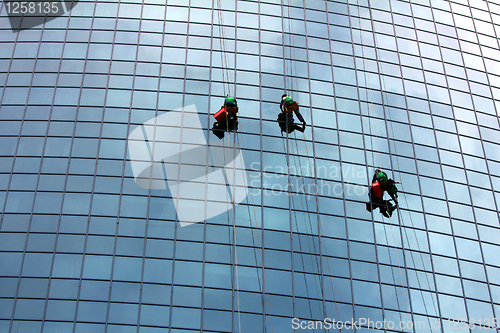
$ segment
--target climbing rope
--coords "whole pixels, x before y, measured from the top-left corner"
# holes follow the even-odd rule
[[[306,278],[306,272],[304,259],[303,255],[302,242],[299,234],[298,236],[298,241],[302,266],[304,273],[304,282],[307,296],[310,297],[309,289]],[[299,226],[298,222],[295,202],[294,197],[291,192],[291,190],[289,190],[288,196],[290,196],[292,205],[294,219],[297,232],[299,232]],[[307,238],[308,242],[309,252],[311,255],[311,265],[313,268],[313,273],[315,273],[314,268],[313,253],[309,239]],[[309,206],[306,211],[309,217],[309,221],[311,226],[311,236],[312,234],[312,225],[309,214]],[[312,311],[310,300],[309,299],[308,304],[311,317],[313,316]],[[317,295],[320,295],[316,280],[314,280]],[[316,266],[319,274],[320,272],[320,267],[316,259]],[[305,210],[302,198],[300,195],[301,200],[302,210],[303,211]],[[287,173],[290,174],[290,168],[287,161]],[[294,160],[295,170],[297,170],[297,165],[294,154]],[[305,184],[302,175],[301,175],[300,179],[302,180],[303,184]],[[283,141],[284,150],[285,148],[285,142]],[[305,223],[306,227],[307,230],[307,223]],[[293,149],[293,143],[292,145],[292,151]],[[320,310],[321,313],[321,307]]]
[[[418,250],[421,260],[424,271],[428,271],[427,270],[418,238],[416,232],[416,228],[411,215],[410,210],[408,216],[409,214],[410,221],[415,238]],[[402,193],[407,207],[409,210],[409,205],[403,183],[401,181]],[[400,170],[399,159],[398,157],[396,145],[394,145],[394,150],[396,158],[397,170]],[[435,313],[438,314],[437,307],[435,303],[434,297],[431,297]],[[401,212],[398,207],[398,214],[404,226],[403,216]],[[408,236],[407,229],[403,227],[408,244],[410,244]],[[430,289],[431,284],[428,277],[427,273],[425,273],[426,281]],[[422,295],[422,299],[426,313],[428,313],[423,294]],[[390,123],[391,127],[392,137],[395,138],[392,122]],[[415,267],[416,267],[413,255],[413,252],[410,251],[410,254]],[[417,280],[420,290],[421,288],[420,280],[417,273]],[[388,110],[389,118],[391,120],[390,110]],[[382,80],[384,87],[386,86],[383,80]]]
[[[235,152],[236,136],[235,134],[232,150],[233,150],[233,159],[231,159],[231,151],[228,134],[227,141],[227,149],[223,149],[224,161],[224,169],[223,173],[229,188],[226,191],[226,201],[229,207],[229,203],[231,200],[233,238],[234,273],[236,281],[236,295],[238,324],[238,332],[241,332],[241,318],[240,303],[239,282],[238,267],[237,244],[237,237],[235,219],[235,200],[236,186],[235,182],[236,178],[235,171],[236,173],[235,162],[236,156]],[[223,12],[221,4],[221,0],[217,0],[218,8],[219,27],[220,35],[219,39],[221,48],[221,64],[223,67],[223,85],[226,96],[232,95],[231,92],[231,87],[233,83],[232,77],[230,71],[230,63],[227,48],[227,44],[224,23]],[[226,164],[226,150],[228,153],[229,162],[231,166],[229,171],[232,172],[231,179],[233,183],[231,189],[225,168]],[[225,117],[226,125],[226,130],[229,134],[229,113],[227,112]],[[238,122],[238,117],[236,116],[235,122],[233,125],[233,131],[236,133],[234,126],[237,126]],[[230,224],[229,219],[229,214],[228,217],[228,224]],[[225,148],[225,143],[223,143],[223,147]]]
[[[368,107],[368,118],[371,143],[374,136],[371,131],[371,111],[374,107],[373,98],[373,93],[371,87],[370,75],[367,70],[364,35],[363,32],[363,21],[361,17],[361,6],[358,0],[357,5],[358,15],[360,30],[363,71],[366,87],[367,87],[370,104]],[[389,222],[394,244],[393,244],[396,256],[398,268],[400,275],[402,288],[405,289],[405,285],[402,270],[396,245],[397,244],[391,219],[389,217]],[[378,142],[376,123],[376,118],[374,115],[375,138],[377,146],[377,153],[379,168],[381,167],[380,154],[380,150]],[[406,311],[410,321],[411,321],[411,317],[409,303],[406,293],[403,292],[406,306]],[[375,163],[375,159],[373,156],[373,142],[371,146],[372,154],[372,163]],[[370,200],[371,209],[373,213],[373,206]],[[386,209],[388,209],[388,203],[386,200]],[[396,298],[399,302],[397,295],[397,289],[396,292]],[[384,227],[384,233],[388,232]],[[370,23],[371,21],[371,10],[370,12]],[[370,1],[368,1],[368,6],[370,6]],[[408,290],[409,293],[409,286],[407,286]],[[387,240],[387,233],[386,235],[385,234]]]
[[[293,34],[292,21],[290,16],[291,6],[290,1],[288,1],[288,11],[289,15],[288,22],[289,27],[290,55],[290,62],[293,61],[289,66],[286,66],[286,58],[285,33],[283,39],[285,54],[285,92],[289,90],[286,85],[288,72],[290,77],[290,90],[292,91],[291,96],[294,91],[298,91],[297,64],[295,53],[294,32]],[[321,236],[323,232],[320,215],[318,209],[318,194],[316,190],[315,196],[316,198],[316,209],[317,213],[319,230],[318,230],[320,239],[319,240],[320,244],[319,248],[321,251],[321,243],[323,243],[324,252],[327,257],[327,264],[330,282],[337,319],[339,319],[339,314],[335,294],[335,290],[333,284],[333,279],[330,268],[327,251],[325,243],[321,241]],[[306,152],[309,169],[312,173],[311,177],[313,178],[317,190],[318,187],[316,174],[315,170],[311,167],[311,163],[307,146],[307,141],[304,133],[304,141],[306,148]],[[295,136],[295,142],[297,150],[297,157],[300,167],[300,175],[299,177],[305,186],[304,176],[302,173],[302,168],[296,134]],[[288,120],[287,123],[287,132],[286,139],[287,147],[286,151],[287,157],[287,164],[289,167],[289,158],[290,154],[289,149],[289,140]],[[310,214],[308,213],[309,221],[309,225],[311,229],[311,235],[313,229]],[[316,264],[319,272],[321,271],[319,262],[316,256]],[[307,212],[309,212],[309,207],[306,199],[306,206]],[[297,163],[294,155],[294,164],[297,169]],[[295,90],[293,88],[293,80],[295,77]],[[321,284],[321,291],[323,294],[323,284]],[[295,65],[295,75],[293,75],[293,69]],[[302,207],[303,206],[302,195],[301,198]],[[293,142],[292,144],[292,153],[293,151]],[[306,223],[306,230],[307,228],[307,221]],[[317,289],[318,294],[319,296],[319,291]]]
[[[232,215],[233,237],[234,248],[235,266],[236,285],[237,299],[238,321],[238,328],[239,328],[238,332],[241,332],[241,322],[240,305],[239,282],[238,268],[237,245],[237,241],[235,219],[235,205],[236,183],[236,166],[235,168],[236,155],[235,151],[236,147],[236,135],[234,135],[233,140],[233,160],[231,160],[231,156],[229,155],[229,160],[232,161],[232,169],[233,173],[232,175],[233,189],[231,198],[232,200]],[[229,144],[229,135],[228,137],[228,146]],[[232,152],[229,149],[229,154]]]
[[[320,237],[324,234],[323,228],[322,227],[321,216],[318,209],[318,191],[319,187],[318,186],[316,170],[312,168],[311,162],[309,158],[309,151],[308,151],[306,138],[303,132],[304,142],[305,142],[306,154],[309,166],[309,170],[311,170],[314,181],[316,191],[315,192],[317,207],[316,206],[317,211],[318,223],[319,228],[318,232]],[[328,254],[325,242],[320,242],[323,244],[325,255],[327,256],[327,260],[326,260],[328,272],[332,293],[337,320],[340,320],[334,288],[333,283],[333,279],[330,267]],[[341,332],[341,329],[338,330]],[[321,250],[321,245],[320,248]]]
[[[221,2],[221,0],[217,0],[220,32],[221,57],[221,61],[223,68],[223,84],[225,96],[233,96],[232,90],[233,80],[230,67],[230,62],[228,52],[226,36],[224,26],[223,12]],[[265,270],[263,258],[263,251],[261,242],[258,233],[257,217],[256,215],[253,194],[251,192],[252,206],[254,212],[255,222],[255,229],[257,233],[258,245],[260,251],[260,255],[262,270],[262,276],[264,287],[264,292],[267,302],[271,327],[271,331],[273,331],[273,327],[270,303],[267,291],[267,285],[265,277]],[[233,239],[234,243],[235,262],[237,285],[238,309],[238,321],[240,332],[241,330],[240,308],[239,293],[239,286],[237,270],[236,234],[235,217],[234,190],[233,192],[233,231],[234,235]],[[246,151],[244,145],[243,133],[240,133],[242,140],[242,150],[246,160],[248,160],[246,156]],[[236,144],[237,134],[238,129],[235,127],[234,130],[235,135],[234,140],[234,144]],[[228,123],[228,118],[226,115],[226,128],[229,128]],[[237,114],[236,115],[235,126],[238,122],[239,118]],[[249,210],[249,219],[251,224],[252,218]],[[255,250],[255,241],[253,237],[253,231],[252,233],[252,238]],[[257,275],[260,287],[260,277]],[[233,173],[233,183],[235,178]],[[241,132],[241,127],[238,126],[238,127]],[[258,261],[256,257],[256,263]]]
[[[411,223],[420,256],[424,268],[424,272],[429,288],[431,285],[426,272],[425,263],[416,232],[416,229],[411,216],[411,213],[409,213]],[[365,81],[366,83],[366,69],[365,44],[363,40],[363,31],[360,7],[358,2],[358,7],[359,21],[361,30],[360,32],[362,43],[363,69],[364,69]],[[393,236],[395,251],[402,282],[404,289],[404,286],[399,259],[396,248],[396,242],[392,223],[390,218],[388,218]],[[419,287],[425,312],[428,313],[428,311],[422,289],[420,279],[417,272],[416,274],[417,282]],[[387,92],[384,77],[381,75],[382,92],[385,92],[386,96],[385,100],[387,100]],[[403,230],[408,246],[410,246],[410,242],[407,230],[407,228],[400,226]],[[368,85],[370,93],[370,102],[373,107],[372,91],[369,75],[368,76]],[[396,157],[397,170],[400,170],[399,161],[396,145],[394,145],[394,149]],[[397,209],[398,213],[398,217],[404,226],[403,216],[398,205]],[[406,203],[406,207],[409,207],[403,184],[401,182],[403,196]],[[412,251],[409,250],[413,265],[416,269],[416,262]],[[378,59],[380,57],[376,39],[375,40],[375,51]],[[437,308],[433,297],[431,297],[435,313],[437,314]],[[379,166],[380,164],[380,153],[378,143],[378,139],[376,136],[377,144],[377,150],[379,157]],[[391,120],[390,125],[392,133],[392,137],[395,138],[392,121]],[[408,314],[410,317],[408,303],[405,295],[405,300]],[[387,108],[389,119],[393,119],[390,115],[390,108]],[[375,132],[377,133],[376,126],[376,120],[374,117]],[[386,209],[389,209],[388,204],[386,201]],[[428,316],[429,324],[431,324],[430,319]],[[370,14],[370,20],[372,20],[371,13]],[[367,3],[370,7],[370,2]],[[374,158],[371,159],[374,163]],[[370,128],[370,134],[371,132],[371,126]],[[398,297],[397,299],[399,303]],[[387,240],[387,233],[386,238]]]
[[[264,261],[263,254],[263,247],[261,243],[261,236],[259,236],[258,231],[259,229],[257,221],[258,221],[256,212],[255,207],[255,203],[252,191],[250,191],[250,195],[251,199],[255,222],[255,229],[257,234],[258,246],[260,250],[260,259],[262,271],[262,278],[264,287],[263,292],[266,298],[269,316],[270,321],[271,331],[273,333],[273,325],[272,318],[271,309],[267,287],[267,282],[266,282]],[[240,126],[237,128],[239,129],[242,142],[242,149],[244,156],[245,161],[249,161],[246,155],[246,151],[244,141],[244,136]],[[253,229],[251,218],[250,211],[249,215],[250,225]],[[252,239],[255,249],[255,243],[253,237],[253,231],[252,233]],[[261,225],[262,229],[264,228],[262,220]],[[259,282],[260,287],[260,279],[258,276]],[[257,259],[256,262],[257,265]]]
[[[219,39],[221,50],[221,64],[223,68],[223,86],[224,92],[226,96],[233,96],[231,88],[233,84],[233,80],[230,67],[230,62],[227,45],[227,42],[224,25],[223,11],[222,7],[221,0],[217,0],[218,13],[219,25],[219,32],[220,34]]]
[[[425,274],[427,284],[430,288],[431,286],[426,269],[425,261],[423,257],[419,242],[418,237],[416,233],[416,228],[411,215],[410,211],[408,215],[409,215],[417,246],[417,247]],[[428,313],[426,303],[423,295],[422,288],[420,283],[420,279],[416,273],[416,275],[418,284],[421,291],[422,300],[426,313]],[[393,125],[390,108],[387,108],[388,115],[389,115],[391,131],[393,140],[395,138]],[[387,91],[384,77],[382,75],[381,79],[383,91],[386,97],[385,100],[387,100]],[[397,170],[400,170],[399,159],[397,151],[397,147],[398,146],[394,145],[394,149],[396,160],[397,166]],[[404,184],[401,182],[403,196],[405,200],[406,205],[409,209],[409,205],[407,199],[406,192],[404,188]],[[432,301],[435,313],[438,314],[437,307],[435,303],[434,297],[431,296]],[[407,228],[403,228],[408,244],[410,245]],[[403,216],[401,212],[398,207],[398,214],[404,226]],[[414,267],[416,267],[414,258],[412,250],[410,254]],[[380,58],[379,49],[376,47],[375,48],[377,57]],[[375,41],[375,46],[376,46],[376,39]]]
[[[287,5],[289,16],[288,20],[289,32],[289,42],[290,40],[289,50],[290,56],[287,57],[287,47],[285,44],[285,33],[283,33],[283,43],[285,59],[285,92],[291,91],[292,98],[293,100],[293,92],[298,90],[298,77],[293,75],[293,69],[295,65],[295,73],[297,73],[297,64],[295,55],[294,36],[291,17],[290,18],[291,7],[290,0]],[[302,168],[296,134],[295,136],[295,143],[297,151],[297,157],[293,157],[296,170],[297,168],[297,163],[296,159],[298,159],[300,172],[299,178],[304,186],[305,187],[304,175],[302,173]],[[287,161],[288,171],[290,166],[289,159],[290,154],[289,149],[289,125],[288,116],[286,119],[286,146],[285,151],[287,155]],[[328,258],[327,263],[330,281],[337,318],[338,320],[339,316],[338,309],[333,285],[333,281]],[[313,231],[311,217],[309,213],[309,206],[306,199],[306,209],[308,217],[311,234],[313,234]],[[320,235],[322,234],[321,220],[318,211],[317,215]],[[316,255],[315,257],[316,265],[319,274],[321,274],[320,264]],[[307,158],[310,171],[316,173],[310,166],[309,154],[307,151]],[[315,283],[317,295],[320,295],[316,279],[315,278]],[[287,76],[290,76],[290,90],[287,86]],[[322,296],[324,294],[322,282],[320,286]],[[302,196],[300,196],[302,206],[304,211],[304,204]],[[323,243],[325,253],[327,256],[326,246],[324,242]],[[307,150],[307,142],[304,135],[304,142]],[[315,176],[314,178],[316,189],[317,187],[317,180]],[[289,59],[291,65],[287,66],[287,58]],[[311,256],[313,267],[315,267],[313,257]],[[293,83],[295,77],[295,89],[293,89]],[[308,237],[309,248],[311,248],[311,244]],[[301,248],[300,237],[299,238],[299,248]],[[295,205],[294,201],[292,196],[292,204]],[[306,218],[305,223],[307,230],[307,220]],[[298,225],[296,221],[297,230],[299,230]],[[295,219],[297,213],[294,211]],[[309,301],[309,307],[312,312],[311,307]],[[293,142],[292,144],[292,154],[293,152]],[[317,202],[317,192],[316,194],[316,204]],[[313,247],[315,242],[313,237]],[[318,248],[321,249],[321,244]],[[308,288],[306,282],[306,289]]]

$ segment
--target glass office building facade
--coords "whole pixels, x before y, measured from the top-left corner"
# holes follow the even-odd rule
[[[500,199],[500,158],[499,135],[500,67],[499,63],[500,5],[492,0],[284,0],[239,1],[182,0],[82,0],[66,8],[64,15],[30,27],[29,18],[9,20],[14,3],[0,4],[0,198],[0,332],[152,333],[157,332],[242,332],[339,331],[317,322],[327,318],[357,325],[342,329],[432,332],[496,332],[496,317],[500,315],[500,229],[497,204]],[[215,205],[227,205],[223,213],[182,227],[171,186],[148,188],[138,186],[131,160],[131,133],[138,128],[145,137],[163,114],[186,116],[182,106],[195,105],[203,137],[208,143],[219,141],[209,130],[225,95],[228,81],[239,103],[240,129],[220,142],[239,144],[246,168],[245,199],[238,204],[210,197],[211,186],[207,180],[205,193],[188,189],[180,195],[189,202],[187,210],[203,207],[208,215]],[[399,210],[389,219],[366,210],[367,190],[375,167],[382,167],[399,185]],[[280,98],[285,90],[297,100],[308,125],[304,133],[282,134],[276,121]],[[177,133],[184,144],[190,143],[190,123],[180,121],[178,130],[173,123],[166,133]],[[178,177],[190,167],[183,164]]]

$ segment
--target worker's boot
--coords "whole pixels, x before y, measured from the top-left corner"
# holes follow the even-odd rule
[[[384,217],[389,218],[391,217],[388,213],[386,208],[384,207],[380,207],[380,212]]]
[[[390,206],[388,210],[389,217],[390,216],[392,216],[392,213],[395,212],[393,211],[397,209],[397,206]]]

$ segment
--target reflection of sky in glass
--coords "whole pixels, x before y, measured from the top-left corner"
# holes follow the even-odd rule
[[[181,3],[80,3],[69,13],[38,28],[17,33],[0,29],[0,207],[4,208],[0,230],[1,285],[7,286],[1,300],[6,314],[0,321],[1,331],[40,331],[44,317],[44,330],[98,330],[117,331],[127,326],[147,329],[171,327],[224,331],[253,328],[273,330],[290,327],[292,317],[321,320],[324,316],[378,320],[406,321],[408,311],[427,324],[438,317],[484,319],[498,316],[500,265],[498,258],[498,192],[500,188],[497,103],[500,85],[496,26],[498,7],[495,3],[434,0],[427,2],[375,1],[366,4],[316,1],[294,2],[289,6],[263,2],[222,2],[227,54],[221,53],[219,13],[201,2]],[[248,175],[248,194],[234,209],[236,231],[232,230],[233,209],[228,209],[227,182],[207,180],[207,149],[168,163],[157,163],[151,178],[161,180],[161,187],[151,190],[136,186],[128,136],[139,128],[142,138],[155,136],[155,152],[177,149],[182,127],[144,124],[185,105],[196,104],[201,137],[184,125],[181,139],[193,152],[216,139],[207,131],[225,95],[223,55],[229,63],[240,110],[240,133],[236,138]],[[398,182],[400,210],[389,220],[365,210],[366,188],[375,167],[381,167]],[[298,100],[308,125],[305,133],[282,138],[276,123],[279,97],[285,90]],[[176,228],[176,220],[207,220],[187,228]],[[172,175],[186,181],[181,189],[165,181]],[[10,26],[2,3],[1,27]],[[150,161],[152,154],[146,153],[142,162]],[[189,214],[182,219],[179,208]]]

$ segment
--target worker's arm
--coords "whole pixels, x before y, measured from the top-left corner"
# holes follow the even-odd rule
[[[398,203],[397,199],[398,195],[397,192],[398,192],[397,188],[392,179],[389,179],[389,181],[391,184],[387,191],[388,193],[395,202],[396,204]]]

